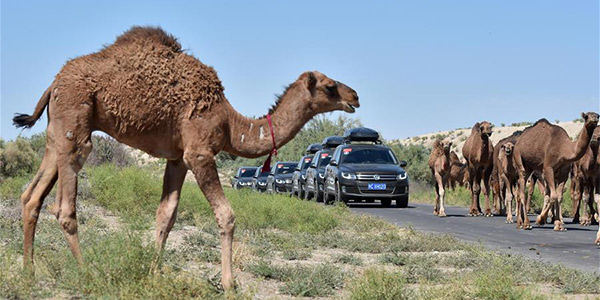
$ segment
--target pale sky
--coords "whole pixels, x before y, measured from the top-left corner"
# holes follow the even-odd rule
[[[317,70],[354,88],[360,96],[361,106],[353,116],[361,119],[364,124],[381,132],[386,139],[404,138],[425,133],[470,126],[481,119],[497,124],[536,120],[543,117],[552,120],[574,120],[583,111],[600,110],[599,89],[599,5],[597,0],[559,1],[546,0],[448,1],[109,1],[20,1],[1,1],[1,49],[0,138],[11,140],[19,134],[26,136],[45,130],[46,116],[33,129],[21,132],[12,126],[12,115],[17,112],[31,114],[35,105],[62,65],[69,59],[96,51],[133,25],[158,25],[178,37],[183,47],[202,61],[217,70],[229,100],[238,111],[249,116],[265,114],[283,87],[293,81],[304,71]]]

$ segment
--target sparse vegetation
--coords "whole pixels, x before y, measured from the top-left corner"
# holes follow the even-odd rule
[[[520,122],[516,123],[511,123],[511,126],[515,127],[524,126],[528,126],[534,124],[531,122]]]

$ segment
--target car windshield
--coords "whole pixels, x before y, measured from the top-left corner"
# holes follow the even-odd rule
[[[309,166],[312,160],[312,157],[305,157],[303,160],[301,169],[304,170],[308,169]]]
[[[278,164],[276,170],[276,174],[289,174],[294,172],[295,166],[291,164]]]
[[[269,175],[269,171],[263,172],[261,172],[261,168],[258,168],[256,172],[256,175],[254,176],[261,177],[267,177]]]
[[[342,150],[342,154],[341,163],[352,164],[396,164],[397,162],[391,151],[388,149],[375,149],[371,148],[361,149],[346,148]]]
[[[332,156],[330,153],[322,152],[320,155],[321,158],[318,163],[318,167],[326,166],[329,162],[330,161]]]
[[[239,170],[238,176],[241,177],[247,178],[249,177],[253,177],[256,171],[256,169],[254,168],[243,168]]]

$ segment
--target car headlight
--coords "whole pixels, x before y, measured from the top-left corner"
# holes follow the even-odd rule
[[[285,183],[285,180],[281,179],[275,179],[276,183],[281,184]]]
[[[292,180],[290,179],[286,179],[288,180],[285,180],[287,184],[291,184],[292,182]]]
[[[355,174],[353,173],[342,172],[341,174],[344,179],[348,179],[355,180],[357,178]]]
[[[266,182],[258,182],[259,185],[264,186],[266,185]]]
[[[402,173],[398,174],[397,179],[399,180],[403,180],[407,179],[407,173],[405,172],[400,172]]]
[[[322,180],[324,177],[324,173],[319,173],[319,176]]]

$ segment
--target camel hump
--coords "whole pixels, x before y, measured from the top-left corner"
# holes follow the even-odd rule
[[[144,26],[134,26],[128,30],[121,35],[117,37],[114,45],[123,45],[133,43],[144,43],[150,41],[154,42],[167,47],[176,52],[182,52],[181,46],[177,39],[172,35],[166,32],[160,27]]]

